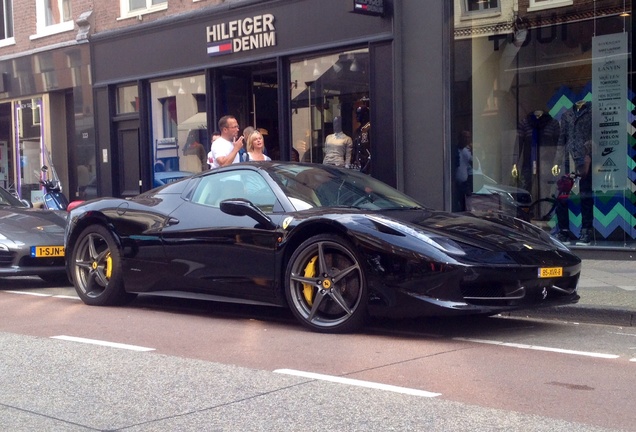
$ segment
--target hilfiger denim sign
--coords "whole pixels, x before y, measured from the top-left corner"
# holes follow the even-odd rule
[[[207,27],[207,52],[209,56],[215,56],[270,47],[276,45],[276,38],[275,17],[271,14],[264,14],[255,16],[213,25]]]

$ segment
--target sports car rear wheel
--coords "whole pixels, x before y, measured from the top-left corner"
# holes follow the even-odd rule
[[[367,315],[367,287],[360,261],[352,245],[338,236],[325,234],[313,237],[303,242],[292,255],[286,269],[286,296],[292,311],[302,324],[314,331],[336,333],[351,332],[361,327]]]
[[[121,304],[135,297],[125,291],[122,277],[120,252],[112,235],[106,228],[100,225],[93,225],[88,227],[80,234],[72,255],[71,272],[75,288],[79,296],[86,304],[104,306]]]

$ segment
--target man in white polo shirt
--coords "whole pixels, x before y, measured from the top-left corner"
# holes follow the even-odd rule
[[[239,152],[243,145],[243,136],[238,137],[239,133],[239,124],[234,116],[226,115],[219,120],[219,128],[221,136],[212,143],[211,149],[212,163],[211,168],[221,167],[240,162]]]

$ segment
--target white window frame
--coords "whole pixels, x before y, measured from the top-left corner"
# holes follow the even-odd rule
[[[468,6],[468,0],[461,0],[462,6],[462,10],[464,15],[487,14],[500,14],[502,5],[501,6],[502,0],[497,0],[497,8],[489,8],[471,11],[469,11]]]
[[[165,2],[157,5],[152,5],[152,0],[146,0],[146,6],[147,7],[133,10],[130,10],[130,0],[120,0],[120,16],[118,19],[138,18],[141,19],[141,16],[147,14],[165,10],[168,8],[168,0],[165,0]]]
[[[29,36],[31,40],[64,32],[73,30],[75,26],[75,22],[72,18],[68,21],[64,21],[60,23],[49,25],[46,24],[46,9],[45,0],[36,0],[36,35]],[[52,0],[58,2],[58,6],[63,10],[63,0]]]
[[[530,12],[548,9],[569,6],[573,5],[573,0],[529,0],[529,6],[527,10]]]
[[[2,4],[0,5],[3,9],[3,15],[2,13],[3,21],[1,24],[3,27],[4,33],[7,34],[7,15],[11,14],[10,20],[11,34],[13,35],[0,39],[0,46],[5,46],[9,44],[15,43],[14,35],[15,27],[13,20],[13,0],[2,0]],[[7,4],[12,5],[8,8],[7,8]],[[7,10],[9,9],[9,14]]]

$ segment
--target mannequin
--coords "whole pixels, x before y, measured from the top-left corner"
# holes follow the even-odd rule
[[[559,139],[558,151],[555,163],[564,168],[563,173],[571,173],[570,158],[574,161],[574,171],[580,175],[579,188],[581,211],[581,228],[577,243],[587,244],[591,242],[593,231],[593,215],[594,201],[592,187],[592,172],[591,168],[592,146],[592,120],[591,103],[582,100],[576,102],[571,109],[563,113],[561,120],[561,133]],[[559,231],[556,237],[563,241],[571,240],[569,214],[567,206],[557,207],[557,215]]]
[[[333,120],[334,133],[327,136],[325,141],[323,165],[324,164],[349,167],[353,146],[352,139],[342,131],[342,118],[339,116],[335,116]]]
[[[520,187],[530,192],[535,200],[546,197],[550,195],[550,185],[553,181],[552,170],[560,134],[560,123],[548,113],[539,109],[531,112],[521,119],[517,128],[517,138],[518,146],[513,157],[517,161],[513,168],[513,177],[518,177]],[[542,208],[542,213],[546,210]]]
[[[356,113],[356,118],[359,125],[355,133],[355,149],[353,162],[363,173],[370,173],[370,160],[371,156],[370,141],[370,117],[369,108],[363,105],[357,108]]]

